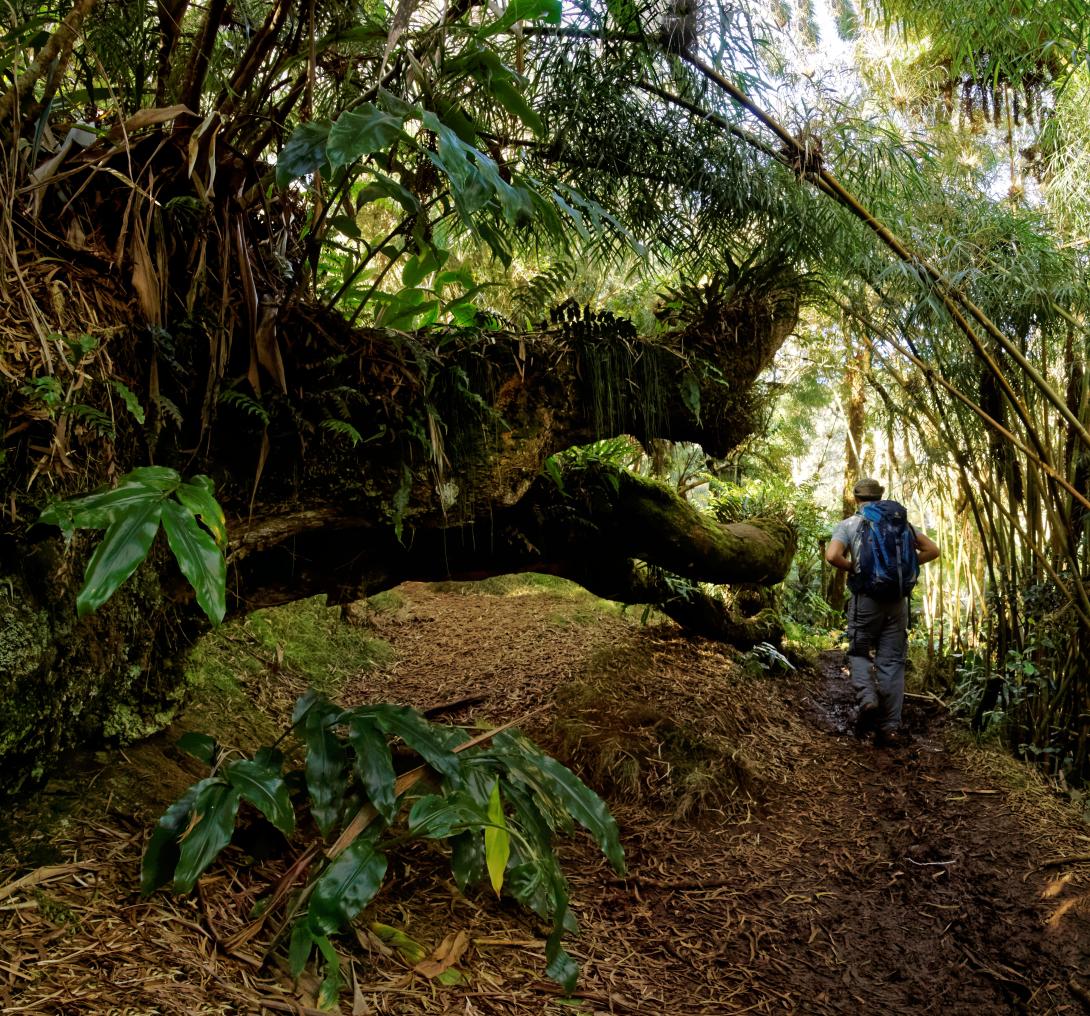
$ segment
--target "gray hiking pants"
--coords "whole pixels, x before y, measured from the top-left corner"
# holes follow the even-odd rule
[[[851,680],[859,706],[878,705],[877,722],[880,729],[891,732],[900,726],[904,692],[904,678],[907,646],[908,600],[901,599],[890,602],[876,600],[868,596],[857,594],[850,599],[847,612],[849,645],[848,656]]]

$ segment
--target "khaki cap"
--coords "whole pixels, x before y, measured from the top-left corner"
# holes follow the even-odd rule
[[[861,497],[867,497],[880,498],[884,491],[884,487],[880,484],[878,480],[871,478],[860,478],[855,484],[853,490],[853,495],[858,498]]]

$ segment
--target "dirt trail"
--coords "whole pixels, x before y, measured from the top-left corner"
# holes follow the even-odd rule
[[[404,929],[430,948],[452,929],[466,929],[474,942],[462,965],[469,984],[447,988],[408,974],[397,958],[359,951],[351,962],[358,989],[341,1012],[475,1016],[579,1012],[679,1016],[741,1013],[1050,1014],[1090,1012],[1090,829],[1032,773],[992,749],[977,748],[951,728],[934,702],[912,698],[905,713],[915,741],[907,748],[881,752],[849,734],[850,700],[840,654],[826,653],[817,672],[779,677],[742,673],[735,651],[603,610],[590,601],[542,593],[506,597],[416,586],[403,589],[401,606],[366,619],[396,651],[393,664],[352,681],[343,700],[396,699],[424,709],[470,696],[479,700],[452,715],[498,722],[537,709],[528,731],[548,745],[555,736],[558,693],[611,653],[628,653],[648,666],[630,692],[687,716],[718,709],[730,715],[735,747],[752,779],[749,791],[698,819],[676,820],[638,795],[606,791],[621,826],[630,874],[616,879],[590,845],[576,838],[560,847],[583,932],[570,946],[584,966],[578,993],[561,1004],[543,974],[540,925],[484,890],[465,899],[449,885],[449,869],[438,850],[419,844],[398,861],[371,914]],[[51,843],[56,856],[83,865],[22,893],[2,888],[34,866],[29,857],[0,856],[0,1013],[286,1013],[301,996],[278,970],[256,972],[216,951],[209,929],[225,931],[234,894],[241,920],[265,871],[211,873],[198,899],[136,898],[138,853],[157,803],[131,821],[108,811],[74,820]]]
[[[996,753],[961,744],[934,700],[909,699],[904,716],[914,741],[906,748],[883,752],[851,736],[851,694],[839,652],[822,656],[820,672],[806,678],[756,679],[784,708],[769,729],[749,731],[749,756],[774,755],[775,764],[747,819],[675,825],[613,799],[622,820],[632,877],[603,894],[599,879],[608,875],[588,852],[576,852],[595,872],[579,875],[589,982],[595,981],[594,956],[600,960],[602,986],[590,996],[647,1013],[724,1012],[857,1013],[871,1008],[892,1013],[1053,1013],[1090,1011],[1090,940],[1090,865],[1043,863],[1087,854],[1089,831],[1032,774]],[[398,692],[415,706],[435,700],[435,652],[446,661],[453,637],[461,670],[445,694],[483,693],[490,720],[507,720],[529,702],[545,700],[557,670],[571,669],[542,647],[558,645],[533,598],[418,595],[414,608],[379,627],[398,646],[413,646],[398,665]],[[658,639],[684,668],[697,644],[630,628],[614,636],[637,641]]]

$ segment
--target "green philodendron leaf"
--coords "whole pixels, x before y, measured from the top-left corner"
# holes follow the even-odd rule
[[[546,939],[546,958],[547,962],[546,973],[549,977],[568,991],[574,990],[578,980],[579,972],[579,966],[566,951],[562,945],[563,929],[555,929]]]
[[[486,864],[494,891],[499,895],[503,886],[504,873],[510,856],[510,837],[507,827],[500,787],[499,779],[494,782],[488,805],[487,813],[490,824],[484,829],[484,837]]]
[[[385,733],[399,736],[431,766],[444,777],[456,784],[460,779],[462,763],[458,755],[451,750],[456,736],[450,729],[430,723],[414,710],[408,707],[381,704],[347,711],[341,717],[342,722],[348,722],[354,715],[372,719]]]
[[[616,823],[602,799],[565,766],[541,752],[526,739],[508,732],[502,732],[493,740],[493,753],[504,761],[512,778],[522,781],[532,788],[537,787],[546,794],[560,799],[569,814],[590,833],[617,873],[622,874],[625,869],[624,855]]]
[[[480,833],[474,830],[467,830],[450,838],[452,874],[459,889],[464,893],[470,885],[477,883],[482,878],[485,868],[485,858],[483,838]]]
[[[206,788],[221,782],[213,777],[208,777],[191,786],[181,798],[170,806],[160,819],[150,838],[142,859],[141,872],[141,891],[146,897],[173,878],[180,853],[178,840],[187,827],[194,802]]]
[[[545,133],[543,122],[538,114],[534,111],[521,93],[509,82],[502,80],[495,80],[490,84],[490,89],[493,96],[507,111],[516,117],[538,137],[543,137]]]
[[[130,478],[130,473],[113,489],[53,504],[46,508],[39,518],[39,522],[58,525],[68,533],[77,528],[106,528],[119,517],[148,503],[161,500],[164,496],[161,490]]]
[[[289,972],[293,978],[298,978],[303,971],[309,959],[314,946],[315,937],[307,921],[301,920],[295,924],[290,938],[289,951]]]
[[[701,424],[701,394],[699,384],[694,374],[690,372],[685,374],[681,380],[681,393],[683,402],[694,418],[698,426]]]
[[[179,502],[198,518],[212,534],[218,546],[224,550],[227,545],[227,532],[225,515],[222,508],[214,496],[214,484],[208,476],[196,475],[189,481],[180,484],[174,492]]]
[[[463,791],[453,791],[446,794],[425,795],[415,802],[408,816],[409,830],[426,838],[443,839],[468,829],[479,830],[489,826],[490,820],[487,809],[479,804],[468,794]]]
[[[399,808],[395,789],[396,776],[393,765],[391,749],[386,737],[374,721],[365,717],[355,717],[349,723],[349,741],[356,754],[356,771],[371,803],[388,824],[393,822]]]
[[[326,160],[325,148],[331,127],[330,122],[311,122],[299,126],[291,135],[277,157],[276,168],[276,184],[283,189],[293,179],[305,176],[317,170]]]
[[[208,532],[199,526],[195,517],[187,508],[172,499],[162,502],[162,519],[169,545],[183,574],[194,589],[199,606],[215,625],[223,620],[226,608],[226,564],[224,555]]]
[[[252,760],[238,760],[228,766],[225,775],[229,782],[239,790],[241,796],[261,812],[284,836],[290,836],[294,830],[295,818],[288,790],[279,770],[266,767]]]
[[[173,492],[181,482],[181,478],[178,472],[172,468],[159,466],[147,466],[135,468],[122,479],[130,479],[165,493]]]
[[[362,838],[356,840],[337,857],[315,883],[308,910],[308,918],[312,931],[325,935],[335,933],[356,917],[378,892],[386,873],[387,857],[375,849],[374,843]]]
[[[561,0],[511,0],[499,19],[491,24],[487,24],[478,31],[478,38],[486,38],[506,31],[517,22],[542,20],[549,24],[557,25],[561,23],[562,9]]]
[[[311,812],[322,836],[328,836],[336,824],[342,811],[347,781],[347,752],[343,742],[328,728],[331,717],[322,703],[318,703],[306,713],[302,734],[308,750],[305,766],[305,776],[310,799]]]
[[[159,527],[163,502],[161,495],[139,501],[110,525],[87,565],[84,575],[84,584],[77,596],[77,613],[81,617],[96,610],[105,603],[146,557]]]
[[[402,129],[403,119],[381,110],[369,102],[364,102],[354,109],[343,112],[329,130],[325,153],[333,169],[350,164],[365,155],[384,150],[405,136]]]
[[[186,732],[176,741],[176,747],[211,767],[216,753],[217,744],[215,739],[209,735],[196,732]]]
[[[229,843],[234,830],[240,799],[239,789],[216,779],[202,789],[193,802],[192,812],[196,819],[189,826],[179,841],[180,853],[174,877],[174,890],[185,893],[191,891],[199,877]]]
[[[385,197],[393,199],[407,212],[411,214],[418,212],[420,208],[419,199],[409,190],[396,180],[372,168],[371,172],[374,178],[371,183],[362,188],[357,196],[357,200],[359,205]]]

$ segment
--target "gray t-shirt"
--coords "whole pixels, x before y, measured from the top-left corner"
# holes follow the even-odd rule
[[[847,551],[852,560],[859,560],[859,533],[863,517],[858,513],[841,521],[834,527],[831,539],[840,541]]]

